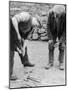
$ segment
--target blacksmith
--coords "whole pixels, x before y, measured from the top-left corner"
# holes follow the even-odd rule
[[[24,66],[30,66],[31,67],[35,65],[33,64],[31,64],[28,59],[27,56],[28,58],[27,53],[27,45],[28,41],[27,38],[32,29],[36,27],[41,28],[41,24],[37,18],[33,17],[27,12],[23,12],[19,14],[18,14],[13,17],[12,18],[10,21],[10,79],[16,79],[16,77],[12,75],[13,71],[14,59],[13,61],[14,57],[14,53],[16,50],[19,54],[19,55],[22,60],[21,60]],[[20,54],[19,52],[20,50],[21,52]],[[26,62],[25,60],[26,58]]]

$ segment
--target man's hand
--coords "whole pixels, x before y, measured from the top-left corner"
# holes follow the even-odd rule
[[[17,46],[17,49],[18,53],[22,54],[24,57],[25,53],[25,46],[24,49],[21,45],[19,49]]]
[[[21,41],[21,37],[20,34],[17,33],[18,40]]]
[[[25,48],[26,47],[22,48],[22,53],[24,57],[25,55]]]
[[[48,43],[49,44],[53,44],[53,40],[49,40]]]

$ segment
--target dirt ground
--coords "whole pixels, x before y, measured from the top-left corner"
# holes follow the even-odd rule
[[[45,69],[45,67],[48,62],[48,44],[47,42],[37,41],[29,41],[28,44],[28,49],[29,61],[34,64],[36,65],[33,67],[25,67],[24,69],[24,67],[21,63],[20,59],[17,52],[15,52],[14,63],[14,70],[13,74],[17,76],[18,79],[15,81],[10,81],[10,88],[16,88],[25,87],[29,87],[44,86],[59,85],[65,85],[65,70],[59,70],[58,65],[59,65],[58,58],[58,52],[59,54],[58,48],[56,48],[54,54],[55,52],[54,59],[54,66],[48,70]],[[64,60],[65,62],[65,57]]]

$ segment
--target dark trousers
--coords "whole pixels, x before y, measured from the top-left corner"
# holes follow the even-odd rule
[[[9,54],[10,58],[9,56],[10,62],[9,60],[10,68],[10,76],[12,76],[13,72],[14,60],[14,52],[17,51],[17,46],[20,50],[20,47],[21,43],[19,41],[17,37],[17,34],[14,27],[11,19],[10,20],[10,46],[9,44],[10,48],[10,56]]]
[[[54,16],[54,12],[53,14],[52,12],[48,18],[47,29],[48,27],[48,35],[49,39],[50,39],[48,43],[49,43],[48,47],[49,45],[49,63],[53,63],[54,59],[54,51],[56,40],[58,37],[59,43],[59,62],[62,63],[63,63],[64,53],[65,46],[66,42],[66,15],[67,14],[63,13],[58,17],[58,22]]]

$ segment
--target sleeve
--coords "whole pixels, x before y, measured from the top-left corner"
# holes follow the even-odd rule
[[[53,39],[52,34],[50,30],[50,22],[49,24],[50,20],[48,16],[47,25],[47,33],[48,37],[50,40]]]
[[[20,39],[21,38],[19,33],[18,26],[18,21],[15,16],[12,18],[12,22],[17,33],[18,39]]]

